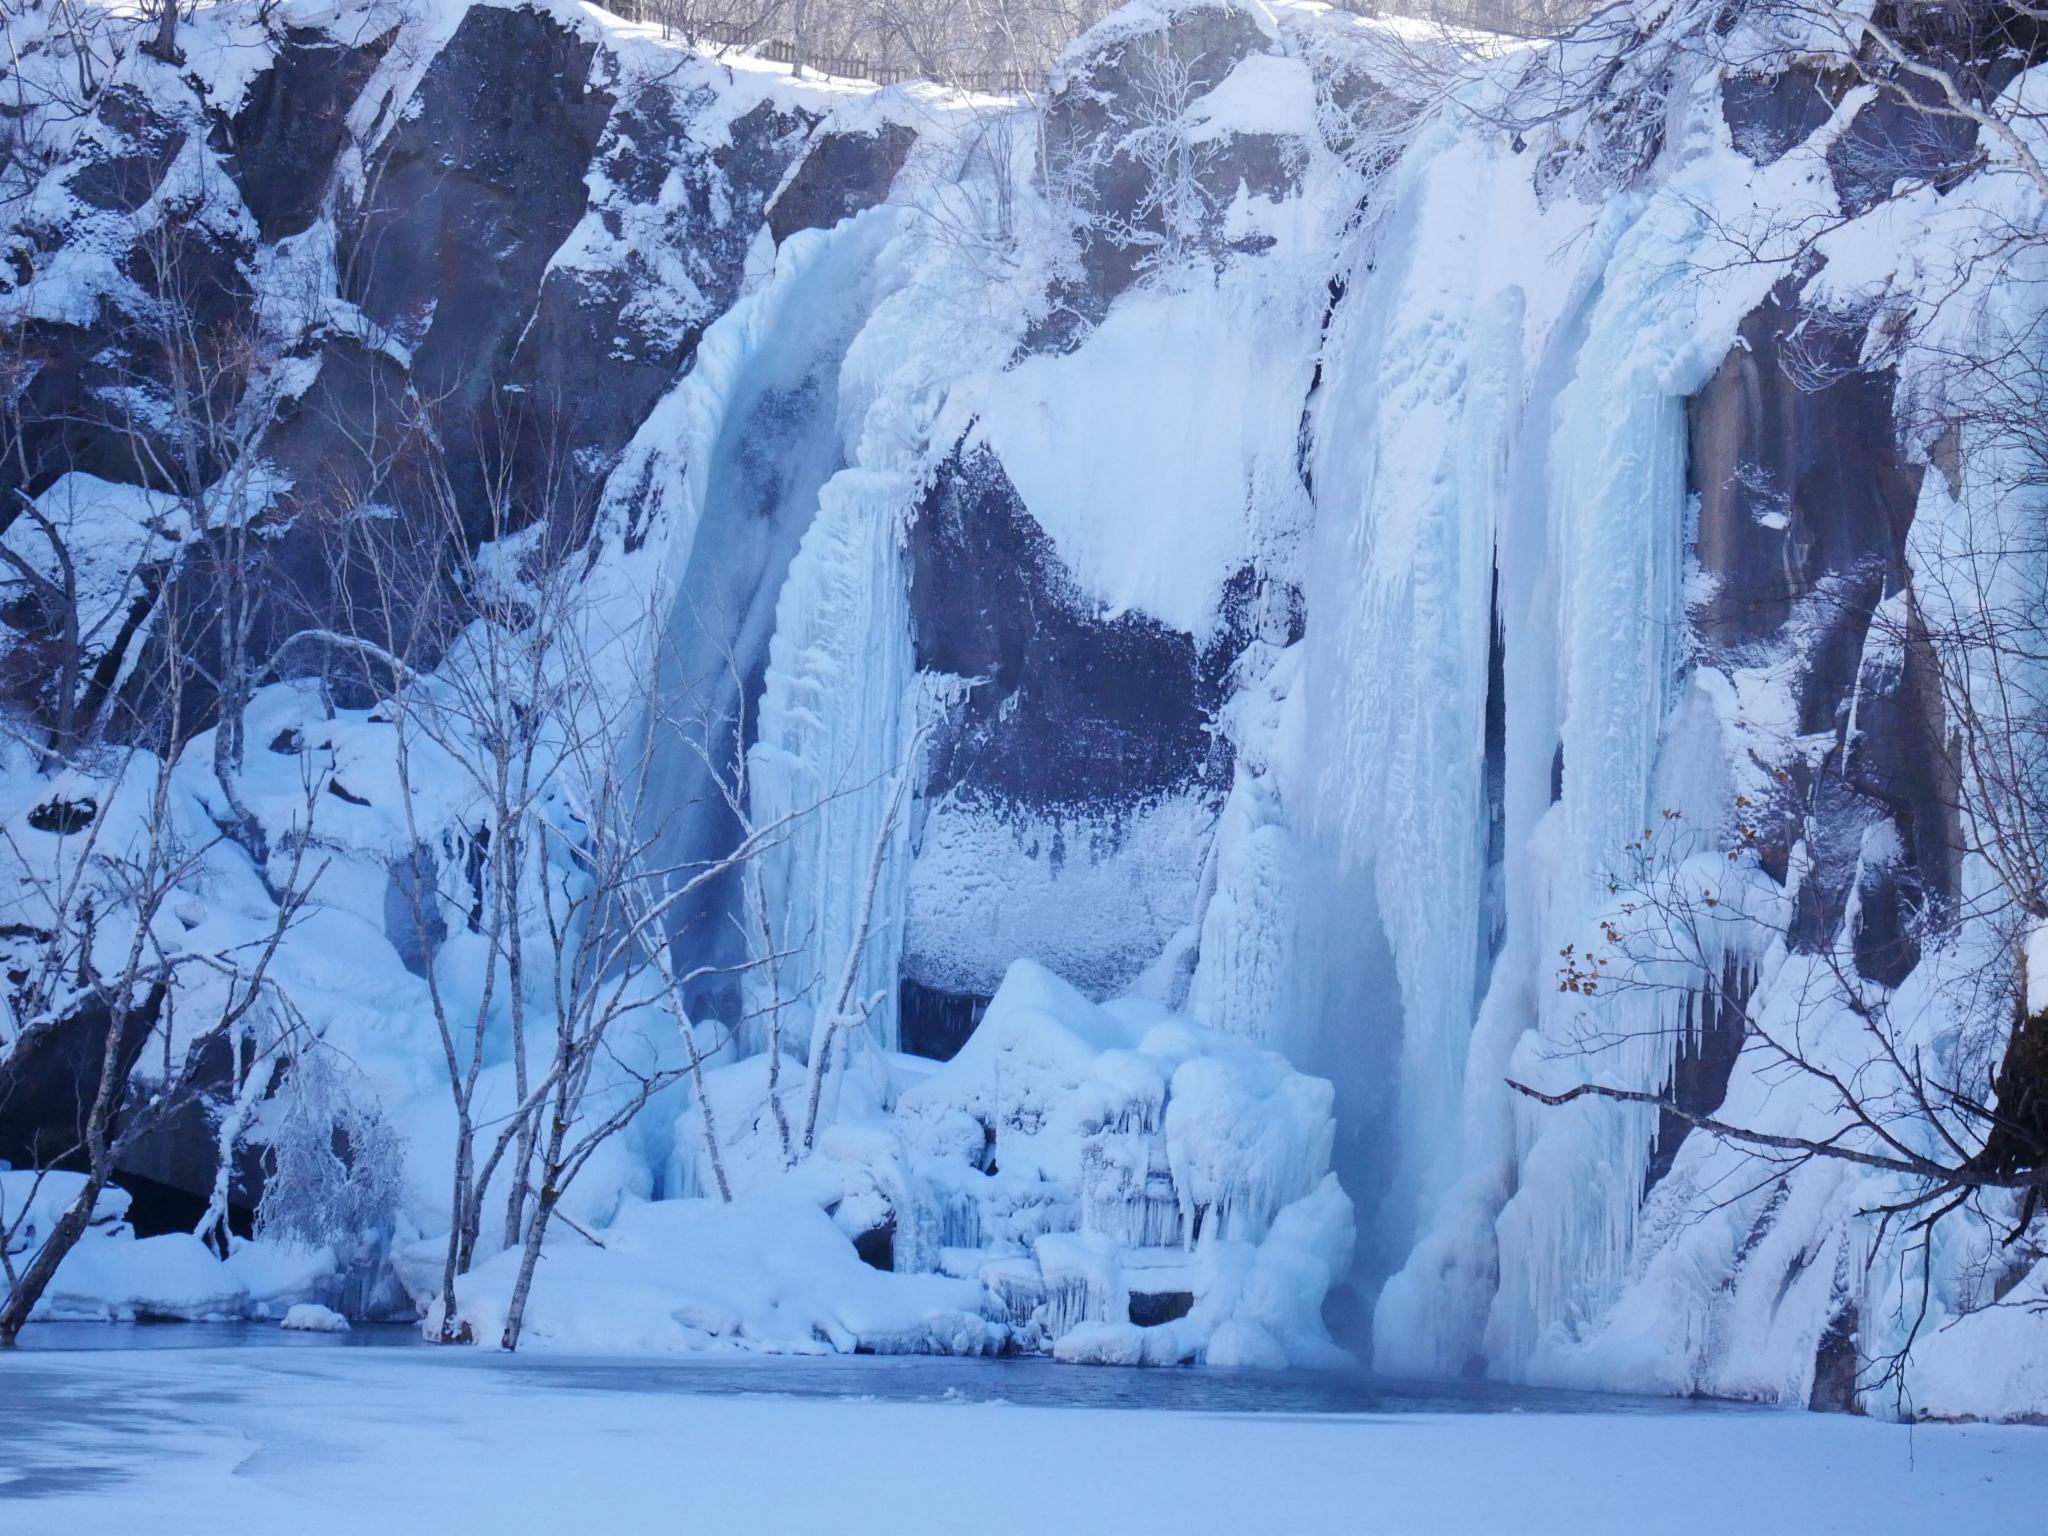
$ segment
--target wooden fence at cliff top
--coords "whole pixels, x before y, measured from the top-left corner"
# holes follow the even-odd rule
[[[925,79],[962,90],[989,95],[1014,95],[1034,89],[1041,81],[1021,70],[963,70],[936,79],[911,66],[849,54],[834,54],[805,49],[801,58],[802,69],[826,76],[871,82],[884,86]],[[799,55],[794,42],[785,37],[767,36],[716,23],[702,24],[681,39],[698,47],[743,52],[747,56],[796,68]],[[660,0],[594,0],[605,9],[633,22],[667,25]]]

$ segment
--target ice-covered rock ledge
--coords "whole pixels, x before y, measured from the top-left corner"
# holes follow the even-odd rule
[[[960,1054],[945,1064],[870,1052],[849,1071],[836,1120],[822,1127],[814,1156],[786,1167],[762,1057],[713,1072],[708,1089],[736,1199],[715,1199],[695,1104],[680,1119],[669,1184],[684,1198],[629,1202],[602,1231],[552,1233],[527,1314],[524,1340],[551,1347],[965,1354],[1033,1353],[1082,1362],[1280,1367],[1348,1364],[1321,1321],[1322,1300],[1350,1259],[1353,1208],[1328,1167],[1333,1135],[1330,1084],[1295,1072],[1282,1057],[1129,997],[1098,1006],[1034,962],[1016,963]],[[497,1337],[514,1280],[516,1254],[483,1263],[458,1289],[475,1337]],[[801,1126],[805,1072],[791,1060],[780,1076],[785,1120]]]
[[[342,1277],[331,1247],[236,1239],[225,1260],[194,1235],[180,1232],[137,1238],[128,1221],[130,1196],[116,1186],[101,1194],[92,1226],[65,1258],[33,1314],[35,1321],[101,1322],[266,1320],[288,1316],[302,1305],[337,1300]],[[85,1175],[60,1171],[37,1173],[0,1167],[0,1231],[5,1233],[10,1258],[19,1263],[36,1251],[48,1229],[77,1197]]]

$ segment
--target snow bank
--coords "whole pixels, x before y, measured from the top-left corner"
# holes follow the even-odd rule
[[[246,1315],[248,1291],[204,1244],[190,1234],[169,1234],[138,1240],[84,1239],[67,1254],[35,1311],[38,1319],[124,1321],[140,1319],[222,1320]]]
[[[191,1234],[175,1233],[140,1239],[96,1225],[65,1257],[33,1314],[38,1321],[232,1320],[261,1319],[289,1313],[311,1298],[332,1298],[337,1278],[333,1254],[325,1248],[307,1250],[266,1243],[239,1241],[226,1261]]]
[[[1916,1415],[1938,1419],[1993,1419],[2014,1416],[2016,1409],[2037,1421],[2048,1416],[2048,1330],[2042,1327],[2042,1313],[2048,1310],[2048,1261],[2040,1261],[1992,1304],[1956,1319],[1918,1343],[1905,1382],[1905,1404]]]
[[[84,1174],[60,1171],[40,1173],[0,1167],[0,1229],[10,1233],[8,1257],[32,1254],[63,1214],[78,1198],[87,1182]],[[86,1237],[127,1236],[125,1224],[132,1199],[125,1190],[111,1186],[100,1192]]]
[[[126,1222],[132,1197],[116,1185],[101,1191],[90,1225],[62,1262],[32,1315],[37,1321],[234,1320],[275,1316],[303,1300],[329,1296],[335,1282],[335,1258],[328,1248],[239,1240],[225,1261],[192,1234],[174,1233],[137,1240]],[[59,1171],[41,1174],[0,1168],[0,1228],[10,1232],[8,1256],[18,1266],[38,1250],[53,1225],[77,1198],[86,1182],[83,1174]]]
[[[568,1349],[746,1350],[785,1354],[838,1352],[987,1354],[1004,1347],[1007,1329],[983,1315],[980,1286],[939,1275],[902,1275],[876,1270],[861,1262],[849,1240],[816,1205],[765,1194],[727,1205],[707,1199],[632,1204],[603,1232],[603,1247],[568,1232],[550,1241],[529,1300],[521,1343]],[[519,1257],[507,1251],[479,1267],[459,1285],[460,1315],[481,1341],[494,1342],[501,1334]],[[425,1327],[437,1330],[439,1317],[430,1313]]]

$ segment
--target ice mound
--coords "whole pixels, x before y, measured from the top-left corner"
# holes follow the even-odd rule
[[[1352,1207],[1328,1169],[1333,1135],[1331,1086],[1294,1071],[1282,1056],[1131,998],[1099,1005],[1037,963],[1016,962],[958,1055],[944,1064],[871,1050],[850,1066],[810,1157],[784,1145],[800,1128],[805,1066],[792,1056],[780,1061],[773,1106],[766,1058],[755,1056],[715,1069],[676,1120],[664,1200],[630,1200],[599,1230],[553,1232],[528,1308],[524,1339],[545,1347],[822,1352],[1036,1353],[1085,1362],[1310,1366],[1346,1362],[1321,1323],[1322,1299],[1350,1259]],[[463,1314],[477,1339],[496,1339],[510,1298],[515,1254],[487,1260],[458,1286]],[[719,1200],[704,1129],[708,1107],[732,1203]]]
[[[746,1204],[772,1198],[811,1199],[831,1217],[842,1240],[865,1239],[869,1258],[885,1250],[897,1277],[937,1273],[974,1286],[979,1312],[1005,1334],[1001,1347],[1077,1361],[1156,1364],[1324,1365],[1346,1361],[1321,1323],[1322,1299],[1348,1263],[1353,1234],[1351,1204],[1329,1171],[1333,1132],[1331,1085],[1293,1070],[1283,1056],[1131,998],[1098,1005],[1037,963],[1016,961],[958,1056],[939,1066],[893,1057],[885,1088],[863,1114],[846,1103],[815,1157],[785,1171],[773,1153],[764,1069],[753,1060],[714,1073],[708,1091],[720,1129],[732,1127],[727,1162]],[[703,1189],[701,1118],[687,1111],[677,1126],[684,1188]]]

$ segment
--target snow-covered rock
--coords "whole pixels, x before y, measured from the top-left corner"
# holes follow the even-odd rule
[[[281,1327],[288,1330],[316,1333],[341,1333],[350,1331],[348,1320],[339,1313],[317,1303],[296,1303],[289,1308],[280,1322]]]
[[[86,1239],[67,1254],[38,1306],[37,1317],[58,1320],[132,1321],[137,1319],[226,1320],[247,1315],[248,1290],[206,1246],[190,1234],[167,1234],[143,1239]]]

